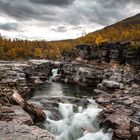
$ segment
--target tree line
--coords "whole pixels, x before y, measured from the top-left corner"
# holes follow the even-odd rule
[[[13,60],[32,59],[61,59],[61,53],[64,51],[70,51],[74,50],[76,45],[83,44],[87,43],[92,44],[93,47],[97,47],[102,43],[104,42],[129,41],[131,42],[132,46],[136,47],[140,47],[140,26],[139,24],[133,25],[124,26],[124,25],[120,23],[114,26],[110,26],[98,31],[91,33],[88,34],[83,37],[78,38],[73,40],[69,40],[51,41],[49,42],[45,40],[37,40],[33,41],[17,39],[7,39],[7,38],[0,35],[0,59],[5,60]]]

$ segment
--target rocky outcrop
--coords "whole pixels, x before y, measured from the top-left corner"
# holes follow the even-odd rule
[[[41,60],[32,60],[28,61],[22,61],[18,62],[10,61],[0,61],[0,89],[5,93],[13,93],[14,90],[16,90],[23,96],[27,96],[27,94],[29,94],[31,90],[36,88],[38,85],[43,84],[46,79],[51,75],[51,69],[56,67],[60,66],[61,63],[55,61]]]
[[[114,69],[106,70],[104,74],[104,80],[100,83],[97,86],[97,87],[101,94],[96,98],[97,103],[101,105],[104,109],[104,110],[101,114],[103,121],[101,124],[101,127],[111,127],[114,131],[113,140],[139,140],[140,136],[140,109],[139,111],[140,105],[140,83],[138,79],[136,78],[137,73],[139,76],[139,71],[135,71],[134,69],[127,67],[123,67],[123,69]],[[96,92],[96,90],[93,91]]]
[[[99,63],[103,62],[112,63],[110,62],[115,62],[119,64],[128,64],[132,65],[138,69],[140,68],[140,47],[133,47],[131,44],[131,42],[127,42],[123,41],[125,42],[107,42],[103,43],[98,46],[95,45],[97,44],[87,44],[77,45],[75,50],[71,54],[75,53],[75,55],[73,55],[73,58],[77,58],[79,60],[85,60],[99,62]],[[66,52],[64,56],[63,52],[62,55],[65,59],[69,57],[69,55],[66,55]]]
[[[40,108],[39,110],[38,106],[33,104],[33,102],[27,102],[23,101],[20,97],[15,94],[15,91],[22,96],[30,94],[29,90],[33,89],[37,86],[43,83],[44,80],[51,74],[50,70],[53,68],[59,68],[59,73],[61,76],[58,81],[77,84],[89,86],[94,86],[93,96],[95,93],[99,95],[96,99],[97,103],[105,110],[99,115],[102,119],[101,127],[111,127],[114,131],[113,140],[139,140],[140,120],[140,84],[140,72],[137,65],[133,66],[132,63],[123,65],[120,65],[112,59],[111,63],[107,63],[103,62],[102,63],[84,60],[82,63],[73,61],[71,62],[64,62],[63,64],[58,62],[43,61],[39,61],[35,60],[26,62],[1,62],[0,66],[0,90],[1,88],[0,97],[0,106],[6,105],[13,104],[13,102],[22,106],[25,110],[29,112],[33,119],[36,117],[44,116]],[[58,106],[56,99],[44,99],[40,98],[43,107],[47,107],[48,111],[53,105],[56,112],[57,112],[56,106]],[[7,118],[9,121],[9,117],[5,117],[13,115],[5,115],[3,111],[1,119]],[[54,114],[57,119],[61,116]],[[10,109],[9,112],[14,113]],[[66,98],[64,101],[68,101]],[[84,101],[83,104],[87,104]],[[136,58],[139,59],[139,57]]]
[[[33,122],[33,121],[38,120],[43,120],[46,118],[46,114],[44,112],[42,108],[31,102],[25,100],[24,97],[30,96],[30,91],[35,88],[46,80],[51,73],[51,68],[58,66],[59,64],[58,62],[54,62],[45,60],[29,60],[31,61],[21,62],[15,62],[1,61],[0,64],[0,133],[1,137],[0,139],[5,140],[12,139],[22,139],[31,140],[29,139],[37,140],[35,139],[42,140],[52,140],[52,138],[48,132],[42,130],[37,127],[33,126]],[[17,106],[12,106],[14,105],[19,105]]]
[[[20,140],[18,139],[25,140],[51,140],[53,139],[48,132],[39,128],[35,126],[33,126],[33,122],[30,116],[24,111],[22,107],[18,106],[12,106],[8,107],[5,106],[1,107],[0,108],[0,139],[3,140]]]
[[[102,122],[100,126],[103,127],[111,127],[114,131],[113,140],[139,140],[140,134],[139,135],[140,127],[140,109],[139,111],[140,105],[140,72],[137,68],[127,64],[128,65],[119,65],[115,63],[109,63],[111,64],[105,63],[97,63],[88,61],[87,63],[86,61],[81,63],[80,62],[64,63],[62,76],[64,82],[72,83],[76,83],[81,85],[92,86],[95,88],[93,94],[98,94],[96,101],[104,110],[101,114]]]
[[[104,72],[104,68],[108,68],[108,65],[105,64],[103,67],[102,64],[98,70],[98,66],[95,64],[89,64],[91,63],[87,64],[85,61],[85,63],[81,63],[73,61],[74,62],[69,63],[65,62],[63,63],[63,67],[60,68],[61,78],[59,81],[65,82],[67,83],[71,83],[83,85],[90,86],[96,86],[97,84],[98,83],[102,81],[103,79]]]

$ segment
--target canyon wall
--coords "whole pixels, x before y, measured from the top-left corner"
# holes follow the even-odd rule
[[[115,43],[103,43],[98,47],[86,44],[76,46],[76,49],[70,54],[66,52],[63,52],[63,58],[68,62],[65,62],[62,69],[62,76],[60,81],[88,86],[92,86],[94,88],[93,95],[98,95],[96,98],[96,102],[104,108],[104,111],[102,112],[100,117],[104,120],[101,124],[101,127],[111,127],[114,131],[113,140],[140,140],[140,48],[132,47],[130,42],[117,42]]]

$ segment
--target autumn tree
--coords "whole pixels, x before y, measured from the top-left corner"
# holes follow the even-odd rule
[[[42,54],[41,49],[39,48],[35,48],[34,52],[35,56],[41,58]]]

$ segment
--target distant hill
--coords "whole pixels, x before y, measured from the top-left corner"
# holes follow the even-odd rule
[[[105,41],[135,41],[140,40],[140,14],[138,14],[134,16],[123,20],[111,25],[104,28],[100,30],[98,30],[94,32],[92,32],[83,37],[77,38],[76,40],[77,44],[79,42],[83,43],[88,42],[96,42],[98,44]]]
[[[132,24],[130,25],[140,24],[140,13],[134,16],[121,21],[121,23],[126,24],[124,25],[128,25]]]
[[[97,44],[97,47],[100,43],[105,42],[109,42],[126,41],[140,41],[140,14],[138,14],[134,16],[123,20],[116,23],[108,26],[100,30],[98,30],[94,32],[92,32],[82,37],[76,38],[78,39],[63,40],[57,41],[53,41],[49,42],[52,46],[56,46],[56,45],[62,49],[66,47],[66,49],[68,48],[72,48],[79,44],[83,44],[88,43]]]

